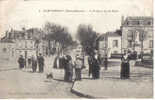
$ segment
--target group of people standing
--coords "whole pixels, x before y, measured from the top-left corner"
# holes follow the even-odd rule
[[[75,69],[75,80],[81,80],[81,72],[82,68],[84,68],[83,60],[83,56],[82,58],[81,56],[77,54],[75,58],[75,61],[73,61],[71,56],[69,55],[63,55],[61,59],[61,66],[63,66],[64,70],[64,80],[70,82],[72,81],[74,69]],[[99,79],[100,77],[100,61],[97,54],[91,54],[93,55],[89,55],[88,59],[89,69],[89,76],[93,75],[92,76],[92,79]],[[44,58],[40,53],[39,56],[35,57],[36,56],[32,56],[32,57],[28,59],[28,66],[31,66],[32,68],[32,72],[36,72],[37,69],[37,65],[40,73],[44,72]],[[130,65],[129,63],[130,57],[128,53],[126,53],[122,56],[121,61],[121,65],[120,78],[123,79],[128,79],[130,76]],[[26,61],[23,57],[22,55],[21,55],[18,60],[20,70],[21,68],[22,70],[25,66]],[[105,70],[107,70],[107,66],[108,62],[106,57],[104,64],[105,62],[104,66],[105,64]]]
[[[64,55],[62,59],[62,64],[64,67],[64,74],[65,72],[64,76],[64,80],[67,81],[71,82],[72,81],[73,73],[73,69],[75,69],[75,80],[81,80],[81,72],[84,67],[83,61],[83,57],[81,57],[81,56],[77,54],[75,58],[75,61],[73,61],[71,56],[69,55]],[[92,79],[96,79],[100,78],[100,66],[97,54],[93,55],[92,55],[88,57],[89,67],[89,76],[92,75]]]
[[[89,76],[93,75],[92,76],[93,79],[97,79],[100,78],[100,64],[99,59],[96,53],[95,55],[91,55],[88,57],[89,71]]]
[[[77,60],[73,61],[71,56],[69,55],[64,55],[62,58],[62,64],[64,67],[64,80],[68,82],[72,82],[73,74],[74,71],[73,70],[75,67],[75,80],[81,80],[81,72],[83,65],[83,59],[78,55],[76,55],[76,59]]]
[[[30,58],[28,58],[27,62],[28,60],[28,66],[31,67],[32,67],[32,72],[36,72],[37,68],[38,65],[38,69],[41,74],[44,70],[44,56],[43,58],[42,54],[38,54],[40,55],[36,57],[34,55]],[[19,65],[19,69],[23,69],[25,67],[26,69],[26,59],[24,59],[23,55],[20,55],[19,59],[18,60]]]

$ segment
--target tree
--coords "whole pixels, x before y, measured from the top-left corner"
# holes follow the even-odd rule
[[[36,56],[38,56],[39,52],[39,46],[41,42],[41,41],[43,38],[43,34],[44,34],[42,30],[37,28],[31,28],[27,30],[29,37],[29,38],[33,38],[35,40],[35,44],[34,45],[36,49]]]
[[[62,51],[73,43],[73,42],[72,38],[68,31],[66,27],[56,24],[48,22],[45,24],[44,30],[46,34],[46,39],[48,42],[49,51],[51,51],[51,43],[50,45],[51,41],[55,41],[55,43],[59,43],[60,45],[60,50],[58,52],[58,56],[60,52],[64,52]]]
[[[83,47],[85,53],[89,55],[94,52],[95,48],[96,50],[96,44],[97,34],[94,30],[93,32],[93,29],[91,25],[81,25],[83,24],[79,25],[77,32],[77,37]]]

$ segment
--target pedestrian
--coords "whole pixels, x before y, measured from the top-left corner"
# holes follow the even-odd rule
[[[41,53],[40,53],[38,57],[38,62],[39,68],[39,72],[42,72],[40,73],[44,72],[44,59]]]
[[[36,72],[37,66],[37,60],[35,56],[32,56],[32,72]]]
[[[23,55],[20,55],[19,59],[18,60],[19,65],[19,69],[23,69],[25,64],[25,58],[24,60]]]
[[[32,66],[32,60],[30,56],[28,59],[28,67],[31,68]]]
[[[66,55],[63,55],[62,62],[64,69],[64,80],[67,81],[67,76],[68,78],[67,73],[67,65],[68,61]]]
[[[82,56],[81,58],[78,54],[76,57],[75,66],[75,73],[76,77],[75,80],[81,80],[81,73],[83,62],[82,64],[83,61]]]
[[[93,61],[92,65],[93,65],[92,69],[92,73],[93,79],[97,79],[100,78],[100,66],[97,55],[96,53],[93,57]]]
[[[130,70],[129,57],[127,53],[126,53],[122,56],[121,61],[122,61],[121,64],[121,71],[120,75],[121,79],[128,79],[130,76]]]
[[[66,71],[66,81],[71,82],[72,82],[73,72],[73,66],[72,59],[70,55],[65,56],[67,57],[67,64],[66,68],[67,66]]]
[[[59,59],[59,68],[62,69],[63,67],[63,56],[61,55]]]
[[[59,67],[58,63],[59,65],[58,61],[59,63],[59,57],[57,55],[54,60],[54,64],[53,68],[58,68]]]
[[[105,70],[109,69],[108,68],[108,60],[107,56],[105,56],[104,63]]]
[[[90,78],[90,75],[92,75],[92,68],[93,66],[92,65],[93,59],[92,55],[89,55],[88,59],[89,69],[89,74],[88,74]]]

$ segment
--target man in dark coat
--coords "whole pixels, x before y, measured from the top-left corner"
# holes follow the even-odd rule
[[[93,61],[92,66],[93,64],[92,71],[93,79],[98,79],[100,76],[100,66],[97,56],[98,55],[94,55],[93,57]]]
[[[64,80],[67,81],[67,76],[68,78],[67,74],[67,69],[68,71],[67,66],[68,61],[65,55],[63,55],[62,62],[64,69]]]
[[[32,64],[32,60],[29,56],[28,61],[28,67],[30,68]]]
[[[32,71],[35,72],[36,72],[37,66],[37,61],[36,57],[32,56]]]
[[[39,71],[39,72],[43,72],[44,70],[44,59],[42,55],[40,54],[39,53],[38,59]]]
[[[107,55],[104,60],[104,65],[106,71],[108,67],[108,60]]]
[[[21,54],[18,60],[20,70],[21,69],[23,69],[25,64],[25,60]]]
[[[64,76],[65,80],[65,81],[70,82],[72,81],[73,72],[73,68],[72,59],[70,55],[66,55],[66,60],[65,73],[65,78]]]

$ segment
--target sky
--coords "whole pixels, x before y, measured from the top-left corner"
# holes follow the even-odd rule
[[[79,24],[84,24],[88,25],[89,24],[93,26],[94,31],[101,34],[106,32],[109,31],[115,31],[115,30],[120,28],[121,24],[121,20],[122,16],[153,16],[153,4],[152,0],[3,0],[1,1],[0,2],[0,37],[4,36],[5,31],[11,29],[11,28],[19,30],[23,27],[28,28],[34,27],[43,28],[45,23],[48,21],[52,23],[60,24],[61,25],[67,27],[69,31],[72,35],[73,36],[76,34],[77,28]],[[66,12],[66,10],[79,10],[83,12]],[[100,12],[89,12],[93,10],[97,10]],[[49,12],[46,11],[49,10]],[[58,11],[53,11],[56,10]]]

